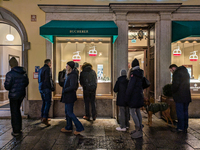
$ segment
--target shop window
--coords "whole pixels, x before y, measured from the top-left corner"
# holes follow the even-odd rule
[[[194,94],[200,94],[200,58],[199,60],[200,52],[200,45],[199,38],[187,38],[185,39],[184,39],[175,43],[172,43],[171,48],[171,58],[172,64],[176,64],[178,66],[185,66],[187,69],[190,76],[190,85],[191,93]]]
[[[98,37],[92,38],[77,38],[61,37],[57,37],[56,40],[56,80],[56,94],[61,94],[61,92],[62,88],[58,85],[58,73],[65,68],[66,68],[66,63],[73,60],[73,61],[78,63],[79,64],[79,68],[78,69],[80,74],[82,67],[83,63],[86,62],[92,64],[93,69],[97,74],[98,83],[97,86],[97,90],[96,94],[99,95],[111,95],[111,42],[111,38],[96,38]],[[79,87],[77,91],[77,95],[81,96],[83,93],[82,87],[79,84]]]

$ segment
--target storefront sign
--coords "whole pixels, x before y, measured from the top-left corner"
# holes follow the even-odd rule
[[[39,72],[40,66],[35,66],[35,72]]]
[[[31,15],[31,22],[36,22],[37,20],[37,19],[36,15]]]
[[[95,48],[95,46],[91,47],[94,49],[90,50],[89,51],[89,56],[97,56],[97,52]]]
[[[74,61],[81,61],[81,56],[79,54],[80,51],[78,51],[74,52],[75,56],[74,54],[72,58],[73,60]]]
[[[179,45],[178,48],[173,51],[173,55],[176,56],[180,56],[181,55],[181,51]]]
[[[38,72],[33,72],[33,79],[38,79]]]
[[[200,94],[200,83],[190,83],[190,89],[192,94]]]
[[[190,52],[193,54],[189,56],[190,61],[197,61],[198,60],[198,56],[196,54],[197,51],[192,51],[194,52]]]
[[[87,30],[70,30],[70,33],[89,33],[89,31]]]

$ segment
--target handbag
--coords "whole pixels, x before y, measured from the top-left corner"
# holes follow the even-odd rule
[[[54,81],[51,79],[50,78],[51,87],[51,91],[55,91]]]
[[[149,87],[150,86],[150,82],[147,78],[143,77],[142,81],[142,85],[143,89],[145,89]]]

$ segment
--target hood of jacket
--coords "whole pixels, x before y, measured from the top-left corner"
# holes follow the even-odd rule
[[[85,63],[82,67],[82,71],[91,71],[92,69],[92,65],[89,63]]]
[[[142,70],[139,68],[136,69],[131,71],[131,75],[136,76],[140,78],[144,77],[143,76],[143,70]]]
[[[127,82],[127,76],[125,75],[121,76],[118,78],[119,81],[123,83],[126,82]]]
[[[181,66],[177,68],[174,73],[178,73],[176,72],[183,73],[187,73],[187,71],[186,67],[182,66]]]
[[[26,72],[25,68],[24,67],[16,66],[17,67],[13,67],[11,70],[21,74],[25,74]]]

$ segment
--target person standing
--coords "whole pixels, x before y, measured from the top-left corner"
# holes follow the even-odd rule
[[[132,67],[129,72],[128,75],[129,82],[128,85],[126,92],[126,100],[130,109],[130,113],[132,117],[135,124],[135,130],[131,132],[131,137],[134,138],[138,138],[143,137],[142,127],[143,128],[142,122],[142,118],[140,110],[140,108],[144,106],[144,99],[142,83],[143,75],[143,70],[140,69],[139,65],[139,61],[136,59],[135,58],[132,62]]]
[[[177,65],[173,64],[169,66],[169,69],[172,74],[173,72],[172,83],[172,95],[176,105],[176,110],[178,122],[177,125],[176,132],[187,132],[188,124],[188,107],[190,102],[191,102],[190,83],[190,78],[189,74],[187,70],[184,66],[177,67]]]
[[[82,67],[82,72],[80,74],[80,83],[83,88],[83,93],[85,105],[85,116],[83,116],[83,119],[90,120],[90,104],[91,102],[92,112],[92,117],[95,122],[96,118],[96,114],[97,116],[96,107],[96,95],[97,81],[97,77],[96,72],[92,69],[92,65],[89,63],[84,63]]]
[[[28,86],[29,82],[29,80],[27,76],[25,68],[18,66],[18,63],[14,56],[9,61],[9,63],[11,67],[11,71],[9,71],[6,75],[6,77],[4,85],[5,89],[9,91],[9,98],[11,114],[11,123],[13,131],[11,134],[14,136],[17,136],[21,134],[22,132],[22,120],[20,108],[23,100],[26,95],[26,87]]]
[[[39,70],[38,77],[39,89],[43,103],[42,102],[41,115],[41,119],[42,123],[43,123],[48,126],[50,125],[49,122],[48,117],[49,111],[51,104],[52,95],[52,91],[54,91],[52,76],[51,69],[51,61],[50,59],[46,59],[44,62],[44,66]]]
[[[118,107],[119,105],[119,119],[120,127],[117,127],[116,130],[121,131],[126,131],[126,130],[129,126],[129,109],[128,111],[129,107],[128,109],[127,104],[125,101],[125,97],[126,91],[128,85],[127,74],[126,70],[121,70],[120,73],[121,75],[117,80],[114,87],[114,92],[117,93],[117,101],[116,103]]]
[[[68,132],[72,132],[73,128],[72,121],[73,121],[76,127],[76,131],[74,131],[74,135],[78,135],[79,134],[83,131],[84,131],[84,128],[80,121],[77,118],[73,112],[73,109],[74,103],[77,99],[76,93],[78,86],[78,75],[76,71],[74,69],[75,64],[73,61],[69,61],[68,63],[67,61],[67,67],[66,65],[67,72],[67,76],[66,76],[62,92],[61,102],[64,103],[65,103],[65,110],[66,118],[67,124],[66,122],[66,127],[61,129],[61,132],[67,133]]]

